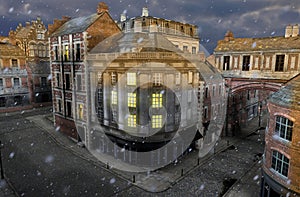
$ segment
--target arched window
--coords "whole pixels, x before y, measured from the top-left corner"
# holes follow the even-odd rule
[[[275,150],[273,150],[272,153],[272,163],[271,168],[273,169],[280,174],[286,177],[288,176],[289,163],[289,159],[283,154]]]
[[[276,116],[276,121],[275,132],[279,137],[289,141],[293,140],[292,139],[293,122],[287,118],[282,116]]]

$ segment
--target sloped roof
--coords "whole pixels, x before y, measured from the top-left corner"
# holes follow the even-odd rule
[[[278,50],[300,49],[300,36],[292,37],[288,37],[286,38],[282,36],[283,37],[276,37],[254,38],[233,38],[232,37],[230,41],[222,40],[218,41],[217,47],[215,48],[215,52],[234,51],[246,51],[277,50]]]
[[[130,49],[130,51],[133,49],[140,52],[147,51],[168,51],[181,52],[175,45],[163,36],[161,34],[155,33],[122,33],[110,37],[106,39],[97,45],[91,52],[91,54],[100,53],[117,53],[122,51],[122,49]]]
[[[286,108],[295,109],[300,111],[300,74],[296,76],[296,77],[286,84],[287,85],[278,91],[272,94],[269,100],[268,101]]]
[[[82,32],[83,32],[100,17],[104,14],[103,13],[99,14],[96,13],[88,16],[87,16],[75,18],[70,20],[65,23],[58,29],[51,35],[53,36],[58,36],[75,33]]]
[[[20,38],[24,38],[28,37],[28,34],[30,34],[31,28],[31,26],[25,26],[27,27],[23,27],[20,29],[21,30],[16,33],[16,37]]]

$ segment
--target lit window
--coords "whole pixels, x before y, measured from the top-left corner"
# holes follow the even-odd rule
[[[152,118],[152,128],[161,128],[162,126],[162,115],[153,115]]]
[[[188,73],[188,83],[191,83],[189,84],[193,83],[193,73],[194,72],[190,71]]]
[[[127,85],[136,85],[136,73],[127,73]]]
[[[128,93],[128,107],[136,107],[136,93]]]
[[[272,165],[271,167],[280,174],[286,177],[288,176],[289,160],[286,156],[277,151],[274,150],[272,154]]]
[[[158,86],[162,85],[162,74],[160,73],[154,73],[153,78],[153,82],[154,86]]]
[[[286,118],[281,116],[277,116],[276,118],[276,122],[275,131],[281,138],[291,141],[292,139],[293,122]]]
[[[111,101],[113,105],[116,105],[118,100],[117,93],[114,89],[111,93]]]
[[[131,113],[128,117],[128,126],[131,127],[136,127],[136,115],[131,115]]]
[[[155,108],[161,108],[162,106],[162,94],[160,93],[153,93],[152,96],[152,107]]]
[[[69,46],[68,45],[64,45],[64,59],[65,61],[69,61]]]
[[[78,119],[83,120],[83,113],[84,115],[83,110],[83,104],[79,104],[78,107]]]

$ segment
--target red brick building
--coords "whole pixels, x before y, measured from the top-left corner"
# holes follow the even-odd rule
[[[300,121],[299,123],[300,115],[300,75],[299,75],[287,83],[284,88],[273,94],[268,101],[268,108],[270,116],[265,138],[266,142],[263,164],[263,172],[262,191],[261,196],[270,196],[274,197],[285,196],[300,196]]]
[[[283,84],[300,72],[300,48],[299,29],[298,25],[290,26],[286,27],[285,36],[260,38],[235,38],[232,32],[227,32],[224,39],[219,41],[214,52],[215,60],[214,64],[222,74],[226,81],[228,89],[228,101],[227,122],[225,130],[225,135],[236,135],[239,127],[246,127],[249,121],[266,112],[266,100],[271,93],[278,91]],[[258,119],[258,126],[266,126],[261,124]]]
[[[71,19],[72,18],[65,17],[61,20],[54,20],[54,25],[49,25],[50,39],[50,55],[51,73],[53,78],[52,83],[53,106],[54,110],[55,125],[63,132],[76,139],[79,139],[74,121],[75,118],[89,118],[83,114],[87,114],[90,109],[86,108],[87,104],[86,94],[87,88],[89,82],[86,74],[88,67],[86,60],[87,53],[92,49],[100,42],[106,38],[121,31],[108,12],[108,6],[104,3],[99,3],[98,5],[97,12],[88,16]],[[77,107],[74,103],[80,103]],[[76,90],[76,98],[74,93]]]

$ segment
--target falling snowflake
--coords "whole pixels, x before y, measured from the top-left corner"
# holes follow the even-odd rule
[[[204,190],[205,186],[206,185],[202,184],[199,189],[202,190]]]
[[[60,126],[56,127],[55,131],[58,132],[60,130]]]
[[[113,177],[111,180],[110,178],[110,184],[114,184],[116,181],[115,177],[114,179]]]
[[[54,161],[54,157],[51,155],[47,156],[45,159],[45,163],[52,163]]]
[[[252,179],[255,181],[259,179],[259,175],[257,175]]]
[[[14,7],[12,7],[9,9],[9,13],[12,13],[14,11]]]
[[[75,12],[79,12],[79,9],[76,9]]]
[[[12,159],[15,155],[14,151],[13,153],[12,151],[9,156],[10,159]]]
[[[252,48],[255,48],[257,44],[256,43],[255,41],[252,45]]]
[[[48,75],[47,79],[50,80],[52,79],[52,74]]]

